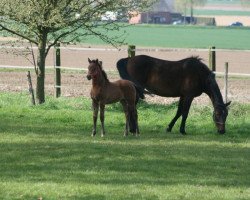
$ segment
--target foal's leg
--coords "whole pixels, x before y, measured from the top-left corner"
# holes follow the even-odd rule
[[[136,126],[136,136],[139,136],[140,135],[138,123],[138,115],[136,107],[135,108],[135,112]]]
[[[92,101],[93,115],[93,125],[92,136],[95,136],[96,134],[96,126],[98,114],[99,106],[98,102],[97,102],[93,100]]]
[[[178,106],[177,112],[175,116],[169,124],[166,130],[169,132],[171,132],[172,129],[175,123],[181,115],[182,113],[183,99],[184,101],[183,97],[180,97],[179,101]]]
[[[126,120],[125,125],[124,137],[125,136],[129,135],[128,134],[129,125],[128,122],[129,118],[128,113],[128,106],[126,101],[124,100],[122,100],[120,101],[123,107],[123,108],[125,115]]]
[[[188,96],[187,98],[186,96],[183,102],[182,111],[182,119],[180,129],[180,133],[185,134],[186,134],[185,130],[185,126],[186,120],[187,119],[190,107],[193,100],[193,97],[192,96]]]
[[[101,137],[104,137],[105,133],[104,126],[104,118],[105,104],[100,104],[100,114],[101,128],[102,128],[101,133]]]

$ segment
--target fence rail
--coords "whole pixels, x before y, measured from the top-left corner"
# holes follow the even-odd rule
[[[56,48],[61,50],[60,57],[61,61],[60,66],[56,66],[56,52],[51,51],[48,57],[49,61],[46,66],[46,69],[58,70],[83,71],[87,71],[87,67],[78,67],[84,65],[84,60],[87,65],[87,57],[101,58],[104,63],[105,71],[110,72],[114,74],[118,74],[118,73],[114,66],[116,61],[122,57],[132,56],[136,55],[144,54],[163,59],[170,58],[167,60],[173,60],[190,56],[193,56],[193,54],[200,54],[198,56],[204,59],[205,63],[213,69],[216,75],[225,76],[224,67],[224,63],[227,62],[229,63],[229,68],[228,77],[250,77],[250,68],[249,66],[250,50],[242,50],[220,49],[213,48],[199,49],[194,49],[190,48],[186,49],[180,48],[137,48],[131,44],[128,48],[122,48],[118,49],[114,48],[99,48],[79,47],[71,46]],[[12,49],[25,50],[25,47],[20,47],[0,46],[0,68],[11,69],[24,69],[31,70],[35,68],[29,63],[24,64],[16,60],[16,57],[4,54],[2,50],[6,49],[10,50]],[[55,90],[63,86],[54,83]],[[244,69],[240,68],[237,72],[235,66],[243,66]],[[37,47],[33,47],[35,54],[36,54]],[[244,62],[243,65],[237,62]],[[210,64],[214,62],[214,67]],[[178,55],[173,58],[174,54]],[[209,55],[213,52],[213,56]],[[109,67],[111,65],[114,67]]]
[[[70,70],[75,71],[73,70],[80,71],[86,71],[89,69],[85,68],[81,68],[67,67],[59,66],[61,67],[47,66],[46,65],[46,69],[57,69]],[[28,69],[26,70],[34,69],[34,67],[26,66],[8,66],[0,65],[0,68],[5,69]],[[238,73],[228,73],[229,76],[236,77],[250,77],[250,74]],[[213,72],[217,75],[224,75],[224,72],[220,72],[216,71],[217,72]],[[117,75],[118,74],[117,70],[106,70],[104,71],[116,73],[117,71]]]
[[[250,50],[230,49],[223,49],[199,48],[150,48],[136,47],[136,49],[131,49],[131,51],[133,51],[138,52],[136,51],[143,52],[174,52],[178,51],[182,52],[186,51],[187,52],[206,52],[210,51],[221,52],[250,52]],[[127,52],[128,50],[128,48],[108,48],[102,47],[98,48],[96,47],[81,47],[61,46],[60,49],[63,50],[82,51],[116,51],[122,51]],[[27,47],[22,47],[8,46],[2,45],[1,47],[0,45],[0,49],[27,49]],[[36,50],[39,48],[35,47],[32,47],[32,49]]]

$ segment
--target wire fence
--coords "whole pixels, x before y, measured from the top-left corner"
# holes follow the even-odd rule
[[[61,53],[62,85],[62,96],[88,96],[90,91],[91,83],[86,78],[86,71],[88,64],[88,58],[93,59],[97,58],[103,62],[104,69],[108,72],[109,79],[114,80],[120,78],[116,69],[116,62],[120,59],[128,56],[128,47],[123,47],[118,49],[107,47],[69,46],[60,47]],[[229,62],[228,96],[229,99],[243,102],[250,102],[250,91],[249,87],[250,83],[250,68],[249,64],[250,54],[250,50],[233,50],[215,49],[216,53],[216,74],[223,76],[224,70],[225,62]],[[32,58],[31,54],[23,55],[19,52],[28,51],[23,47],[16,48],[12,47],[0,46],[0,91],[22,91],[27,90],[27,80],[26,76],[27,70],[31,70],[31,76],[33,79],[33,84],[35,87],[35,77],[34,68],[32,62]],[[136,48],[136,55],[147,55],[166,60],[179,60],[191,56],[200,56],[205,64],[209,65],[209,49],[195,49],[163,48]],[[53,95],[55,88],[54,67],[55,69],[55,54],[52,48],[46,59],[46,93]],[[219,78],[218,81],[220,88],[224,94],[224,83],[223,78]],[[38,49],[34,48],[35,57]],[[18,53],[13,54],[12,50],[18,52]]]

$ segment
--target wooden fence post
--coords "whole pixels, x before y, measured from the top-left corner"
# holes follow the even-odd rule
[[[129,45],[128,48],[128,57],[134,57],[135,55],[136,46],[134,45]]]
[[[57,43],[55,46],[56,55],[55,56],[55,97],[57,98],[61,96],[61,70],[60,68],[61,64],[60,47],[60,43]]]
[[[31,79],[30,71],[28,71],[27,75],[29,90],[29,92],[31,96],[31,101],[32,105],[36,105],[35,104],[34,92]]]
[[[214,47],[210,47],[209,50],[209,67],[212,71],[216,71],[216,56],[215,47],[213,46]]]
[[[224,95],[225,95],[224,98],[226,104],[228,101],[228,62],[225,63],[225,67],[224,82],[224,88],[225,86],[224,91],[225,92]]]

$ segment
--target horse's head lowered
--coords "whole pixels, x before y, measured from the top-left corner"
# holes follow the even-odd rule
[[[95,60],[91,60],[88,58],[89,65],[88,68],[87,79],[89,80],[94,79],[101,75],[102,71],[102,62],[97,59]]]
[[[228,108],[227,108],[230,104],[232,102],[229,102],[225,104],[223,103],[222,105],[218,105],[216,106],[214,111],[213,116],[214,123],[215,123],[219,133],[222,134],[226,133],[225,132],[225,124],[228,113]]]

